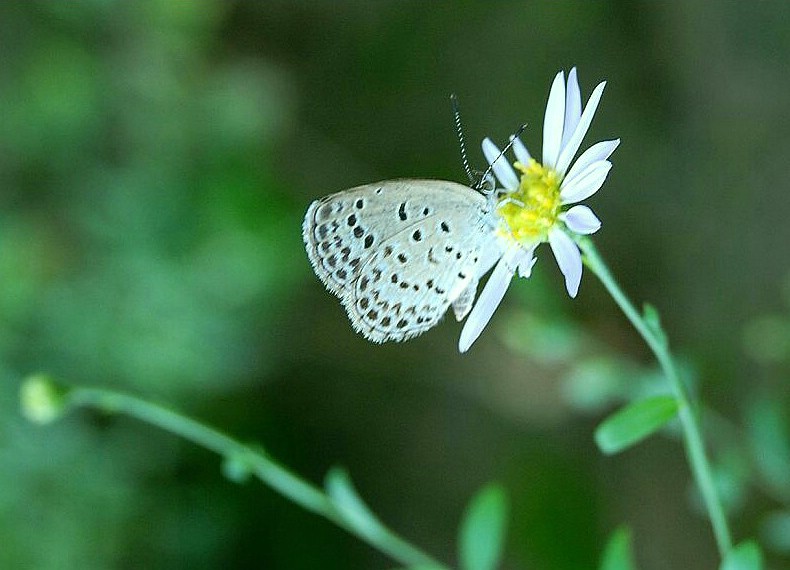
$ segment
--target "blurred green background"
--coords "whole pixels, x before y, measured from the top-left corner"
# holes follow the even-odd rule
[[[661,387],[646,349],[591,274],[585,274],[578,299],[569,300],[549,250],[541,248],[533,279],[516,281],[486,332],[467,356],[455,351],[460,327],[452,318],[407,344],[376,346],[354,334],[340,306],[312,274],[301,240],[301,219],[311,199],[352,186],[386,178],[419,177],[464,181],[447,96],[460,97],[473,164],[484,165],[477,141],[488,135],[501,143],[521,122],[530,122],[523,140],[539,150],[545,100],[555,72],[578,65],[584,99],[601,79],[610,81],[586,143],[621,136],[609,182],[590,202],[605,224],[595,240],[632,299],[656,304],[690,380],[711,408],[712,448],[737,537],[757,536],[770,553],[771,568],[790,568],[790,448],[787,443],[790,354],[790,188],[786,182],[790,140],[790,4],[782,2],[514,2],[300,1],[38,0],[0,3],[0,534],[0,568],[392,568],[392,561],[256,483],[237,485],[222,477],[216,456],[132,420],[79,412],[45,428],[28,424],[18,415],[17,388],[27,374],[43,370],[69,383],[112,387],[164,402],[262,447],[306,478],[319,483],[330,466],[344,464],[372,508],[397,531],[443,560],[454,562],[457,523],[470,496],[488,480],[502,481],[512,501],[505,567],[541,570],[593,568],[609,533],[622,522],[631,526],[641,569],[714,568],[715,544],[693,494],[680,443],[669,432],[617,457],[603,457],[592,440],[593,427],[618,404]]]

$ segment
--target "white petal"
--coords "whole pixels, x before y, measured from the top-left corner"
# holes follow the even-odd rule
[[[588,235],[594,233],[599,230],[601,226],[601,222],[589,207],[582,205],[578,205],[571,208],[566,212],[558,216],[566,225],[570,230],[578,234]]]
[[[599,160],[589,164],[582,169],[576,169],[575,164],[570,173],[560,182],[560,192],[563,199],[563,203],[568,203],[564,201],[566,196],[572,193],[577,186],[587,177],[592,173],[597,171],[598,169],[611,168],[611,163],[607,160]]]
[[[590,125],[602,95],[606,82],[602,82],[596,87],[587,103],[576,128],[567,143],[563,148],[557,160],[555,170],[562,175],[564,175],[577,151]]]
[[[570,169],[565,177],[565,181],[569,181],[582,172],[590,165],[595,162],[608,159],[620,143],[620,139],[604,141],[595,144],[588,149],[578,158]]]
[[[527,165],[531,157],[526,147],[521,140],[516,136],[513,141],[513,145],[512,147],[518,161],[523,165]]]
[[[479,336],[490,320],[493,314],[500,303],[511,281],[522,251],[518,246],[512,246],[503,256],[494,269],[468,317],[460,335],[458,348],[461,353],[466,352]]]
[[[520,277],[525,278],[529,278],[531,275],[532,269],[537,259],[534,256],[534,247],[527,251],[518,264],[518,273]]]
[[[499,239],[494,236],[483,248],[480,253],[480,259],[477,268],[477,278],[479,279],[483,277],[505,253],[506,247],[502,240]]]
[[[569,73],[567,82],[566,93],[565,118],[563,129],[561,148],[565,147],[579,122],[581,115],[581,98],[576,69],[574,66]]]
[[[549,232],[549,242],[559,267],[565,278],[566,288],[570,296],[574,297],[577,295],[582,273],[582,263],[580,251],[572,239],[565,234],[562,230],[555,228]]]
[[[555,77],[550,92],[544,117],[543,132],[543,165],[549,167],[554,168],[558,157],[560,153],[560,146],[562,135],[565,111],[565,91],[564,72],[560,71]]]
[[[505,189],[514,189],[518,187],[519,182],[516,174],[508,162],[505,156],[501,154],[500,150],[489,138],[485,138],[482,143],[482,149],[488,163],[493,166],[493,170],[499,181]]]
[[[591,196],[599,190],[611,169],[612,165],[609,161],[603,160],[594,163],[568,183],[562,182],[560,194],[562,204],[568,204],[581,201]]]

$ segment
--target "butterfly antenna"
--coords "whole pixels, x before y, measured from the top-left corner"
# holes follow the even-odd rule
[[[465,140],[460,115],[460,110],[457,96],[452,93],[450,97],[456,131],[459,142],[462,161],[464,170],[470,182],[470,184],[475,185],[479,183],[475,175],[470,166],[466,149]]]
[[[515,141],[527,127],[526,123],[520,126],[516,133],[510,136],[508,144],[502,149],[483,174],[476,188],[479,190],[491,174],[494,164],[512,147]]]

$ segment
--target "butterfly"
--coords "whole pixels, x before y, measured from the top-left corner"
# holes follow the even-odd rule
[[[330,292],[340,298],[354,329],[373,342],[403,341],[423,333],[437,324],[451,305],[457,320],[462,320],[472,308],[479,280],[502,255],[502,247],[495,233],[497,222],[494,212],[496,202],[494,189],[475,189],[458,183],[438,180],[400,179],[367,184],[329,195],[310,204],[303,222],[303,237],[309,259],[316,274]]]

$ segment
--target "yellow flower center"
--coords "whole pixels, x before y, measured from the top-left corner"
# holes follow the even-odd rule
[[[561,178],[555,170],[543,166],[534,159],[530,159],[527,165],[516,162],[513,166],[522,174],[518,189],[502,197],[497,206],[497,210],[504,223],[500,227],[499,231],[505,237],[515,240],[526,247],[548,240],[548,231],[555,226],[561,210],[560,189]]]

